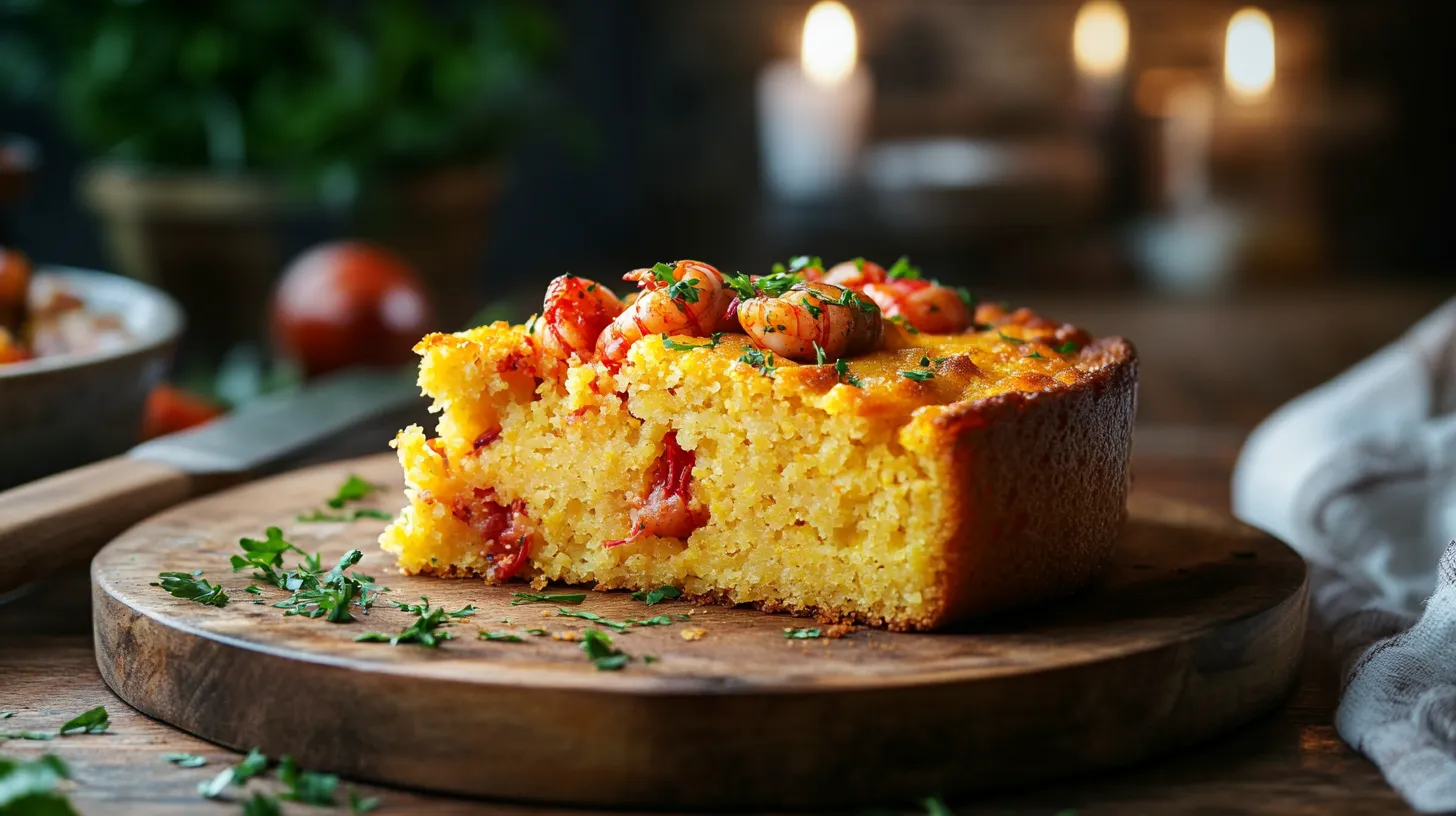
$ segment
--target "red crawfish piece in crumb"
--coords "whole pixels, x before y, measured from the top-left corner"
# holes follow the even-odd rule
[[[693,504],[691,489],[692,470],[695,463],[695,452],[684,450],[678,443],[675,431],[668,431],[664,437],[664,450],[654,464],[647,491],[644,496],[634,502],[636,506],[631,515],[632,526],[627,538],[603,542],[604,547],[610,548],[634,542],[644,537],[651,536],[685,539],[695,530],[707,523],[708,509]]]
[[[451,512],[456,518],[470,526],[478,535],[482,543],[482,554],[489,564],[486,577],[491,581],[504,581],[516,576],[529,562],[529,553],[536,534],[532,523],[525,511],[524,501],[518,499],[505,506],[499,503],[493,490],[473,488],[471,495],[454,497],[450,503]]]

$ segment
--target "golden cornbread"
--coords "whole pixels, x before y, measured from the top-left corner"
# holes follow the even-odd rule
[[[846,361],[848,370],[776,359],[769,371],[739,360],[751,347],[743,334],[709,338],[648,336],[636,341],[616,372],[602,363],[545,359],[527,328],[499,323],[456,334],[431,334],[420,343],[420,383],[440,414],[435,439],[413,425],[396,438],[410,503],[380,539],[407,573],[595,584],[604,590],[678,586],[687,597],[814,613],[823,620],[928,630],[961,617],[1069,592],[1087,581],[1107,559],[1123,520],[1136,387],[1132,345],[1118,338],[1093,341],[1074,327],[1054,325],[1025,310],[1009,313],[984,306],[977,316],[992,329],[957,335],[925,335],[887,321],[881,349]],[[690,496],[700,524],[684,539],[646,535],[632,541],[632,515],[668,460],[690,462]]]

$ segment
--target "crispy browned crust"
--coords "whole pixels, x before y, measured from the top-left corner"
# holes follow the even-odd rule
[[[922,618],[887,618],[848,608],[798,606],[770,600],[746,604],[763,611],[809,615],[829,625],[861,624],[898,631],[921,631],[941,628],[963,618],[1024,605],[1070,593],[1089,583],[1109,561],[1126,517],[1126,499],[1130,484],[1129,462],[1137,386],[1136,353],[1130,341],[1107,337],[1082,350],[1089,375],[1074,386],[1045,392],[1014,392],[956,405],[935,422],[953,481],[949,506],[954,532],[942,545],[941,565],[933,594],[941,600]],[[724,591],[682,597],[700,604],[736,605]],[[464,578],[469,571],[453,567],[421,569],[421,573]],[[603,582],[596,589],[647,589],[627,582]]]

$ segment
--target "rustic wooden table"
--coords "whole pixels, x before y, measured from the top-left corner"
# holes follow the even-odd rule
[[[1308,298],[1289,298],[1281,305],[1229,306],[1190,311],[1187,307],[1077,308],[1075,303],[1055,312],[1105,331],[1110,325],[1144,341],[1144,423],[1137,432],[1134,461],[1136,488],[1227,509],[1229,473],[1249,424],[1280,402],[1382,344],[1441,299],[1438,292],[1351,296],[1311,303]],[[1155,762],[1089,777],[950,803],[959,814],[1312,814],[1409,812],[1373,766],[1341,741],[1331,725],[1338,689],[1338,674],[1324,654],[1322,633],[1312,630],[1301,681],[1287,702],[1266,717],[1229,735]],[[52,729],[74,714],[102,704],[111,712],[112,727],[104,736],[69,737],[46,742],[0,741],[0,756],[34,757],[52,751],[70,764],[75,780],[68,795],[83,813],[158,814],[237,812],[239,805],[209,802],[198,797],[195,786],[240,757],[127,708],[102,683],[93,660],[88,577],[79,572],[58,577],[0,608],[0,709],[17,712],[3,724],[6,729]],[[382,798],[381,812],[437,814],[566,812],[501,803],[468,801],[360,785],[360,793]],[[209,759],[205,768],[179,769],[160,758],[167,752],[194,752]],[[1238,353],[1197,360],[1199,347],[1219,351],[1219,337],[1229,338]],[[1154,337],[1182,337],[1183,354],[1151,342]],[[1311,348],[1332,349],[1339,353],[1311,356]]]

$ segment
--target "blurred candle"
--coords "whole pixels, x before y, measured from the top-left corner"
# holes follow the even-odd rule
[[[777,60],[760,74],[757,89],[760,143],[766,178],[772,191],[787,198],[803,198],[827,195],[848,186],[856,171],[872,95],[872,84],[867,70],[857,64],[857,38],[854,20],[847,8],[834,0],[823,0],[811,8],[805,20],[799,63]]]
[[[1129,36],[1128,20],[1122,5],[1114,0],[1092,0],[1083,5],[1076,16],[1073,32],[1073,53],[1077,68],[1083,75],[1099,82],[1113,82],[1120,78],[1127,60]]]
[[[1227,27],[1224,58],[1224,71],[1225,85],[1236,100],[1247,102],[1258,101],[1267,95],[1273,86],[1275,77],[1275,37],[1272,21],[1264,11],[1256,8],[1245,8],[1234,14]]]

